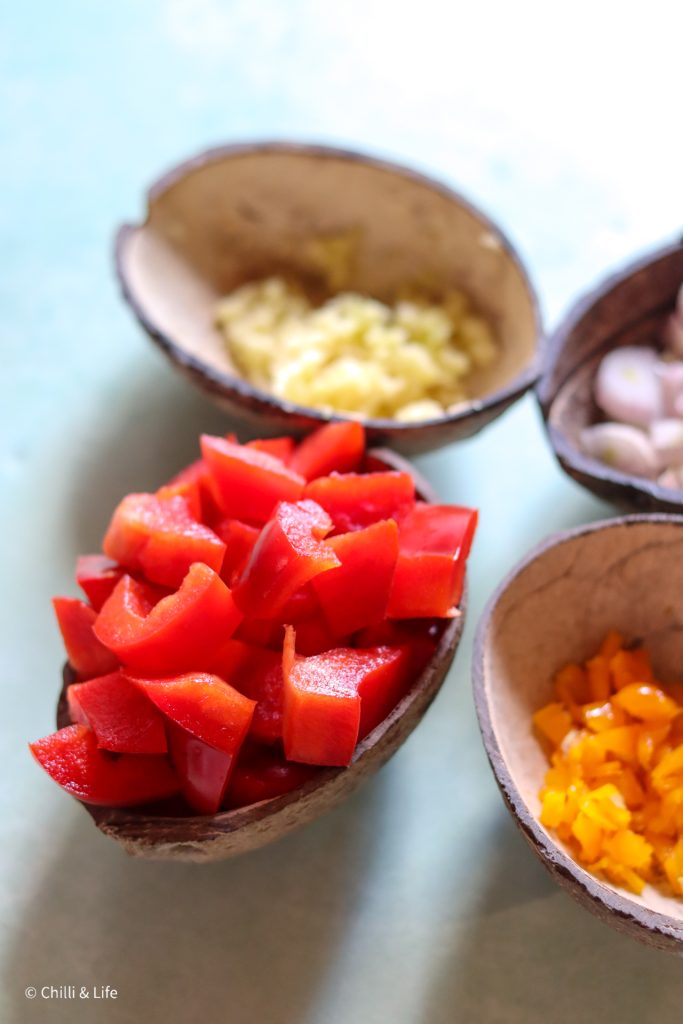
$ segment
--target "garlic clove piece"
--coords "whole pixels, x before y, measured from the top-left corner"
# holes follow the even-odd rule
[[[581,447],[585,454],[630,475],[652,478],[657,474],[659,467],[657,457],[651,441],[644,432],[630,425],[619,423],[602,423],[581,430],[580,439]]]
[[[679,413],[676,409],[679,399],[683,399],[683,361],[670,362],[658,359],[655,369],[655,374],[660,386],[664,416],[683,415],[683,410]]]
[[[668,418],[654,421],[649,427],[649,437],[657,457],[659,468],[663,471],[674,464],[683,463],[683,419],[673,418]]]
[[[663,414],[660,384],[654,371],[658,361],[656,350],[644,347],[627,346],[613,350],[602,359],[596,375],[594,387],[595,400],[607,417],[628,424],[645,427]]]

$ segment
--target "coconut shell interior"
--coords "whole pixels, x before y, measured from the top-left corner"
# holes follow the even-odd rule
[[[233,394],[238,375],[214,322],[216,300],[246,281],[278,273],[303,283],[314,299],[338,290],[355,290],[387,301],[409,288],[418,286],[436,298],[453,287],[463,288],[491,322],[500,342],[500,355],[494,366],[471,377],[467,383],[474,397],[482,400],[506,390],[520,393],[534,381],[539,369],[539,316],[534,295],[517,255],[495,226],[455,193],[425,178],[389,164],[330,148],[283,145],[235,146],[211,151],[171,172],[151,189],[146,222],[122,229],[117,244],[117,267],[125,294],[142,323],[175,363],[215,397],[245,406],[250,389],[245,383]],[[335,263],[334,288],[322,249],[341,243],[343,258]],[[404,425],[404,432],[413,433],[415,425]]]
[[[476,702],[487,753],[509,807],[536,853],[562,885],[608,922],[650,943],[683,952],[683,900],[649,885],[639,897],[594,877],[576,864],[562,844],[538,822],[539,792],[548,764],[532,728],[531,714],[552,698],[552,677],[561,666],[593,656],[609,628],[620,630],[628,642],[645,644],[651,653],[656,673],[665,680],[683,680],[683,517],[627,517],[574,531],[542,546],[499,588],[478,629],[474,672]]]

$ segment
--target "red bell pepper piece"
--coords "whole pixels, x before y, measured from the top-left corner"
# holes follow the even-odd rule
[[[334,635],[322,611],[316,613],[293,623],[296,627],[296,636],[298,652],[306,657],[320,654],[341,644],[343,638]],[[282,650],[282,635],[281,633],[279,649]]]
[[[206,673],[195,672],[162,679],[147,679],[131,676],[127,677],[146,694],[165,716],[204,743],[234,757],[245,738],[252,720],[255,702],[244,696],[218,676]]]
[[[124,572],[119,565],[102,554],[82,555],[77,558],[75,579],[85,594],[91,606],[96,612],[100,610]]]
[[[236,631],[235,636],[238,640],[261,647],[273,648],[281,652],[284,634],[284,624],[293,624],[300,626],[321,622],[329,647],[334,639],[331,632],[322,618],[321,608],[310,581],[292,594],[274,618],[259,618],[251,617],[245,618]],[[300,650],[304,653],[318,653],[319,647],[315,652],[309,651],[302,644]],[[315,634],[320,634],[316,625]]]
[[[256,703],[249,734],[260,743],[276,743],[283,737],[283,693],[284,689],[283,672],[283,657],[281,652],[260,647],[254,647],[250,644],[242,644],[246,652],[229,680],[231,685]]]
[[[180,786],[181,792],[190,806],[199,814],[214,814],[223,802],[226,790],[235,762],[235,756],[213,748],[174,723],[168,722],[168,729],[171,758]]]
[[[454,617],[462,594],[466,565],[477,523],[477,510],[449,506],[429,505],[419,501],[399,525],[399,552],[387,612],[389,618]]]
[[[334,636],[346,636],[367,626],[381,621],[385,617],[398,551],[398,528],[394,520],[384,520],[363,529],[333,536],[327,542],[341,563],[339,567],[315,577],[312,582],[324,614]]]
[[[249,645],[281,651],[284,632],[283,624],[273,619],[262,619],[246,617],[241,622],[234,635],[235,639]]]
[[[287,628],[283,653],[284,697],[283,739],[286,757],[290,760],[323,765],[349,765],[358,740],[374,729],[389,713],[404,694],[410,678],[410,653],[408,648],[379,647],[368,649],[337,648],[309,658],[297,658],[294,653],[294,629]]]
[[[288,760],[320,765],[343,766],[350,764],[358,738],[361,711],[359,694],[343,671],[343,658],[338,658],[338,650],[307,658],[295,656],[295,634],[292,627],[287,627],[283,651],[284,702],[283,735],[285,756]]]
[[[298,788],[317,774],[318,770],[315,766],[287,762],[279,751],[272,748],[265,748],[252,744],[246,744],[239,756],[229,783],[225,799],[225,806],[229,808],[237,808],[280,796]]]
[[[60,787],[78,799],[91,804],[107,806],[131,806],[163,799],[178,792],[178,782],[166,755],[142,754],[127,754],[113,755],[99,748],[94,732],[84,725],[75,723],[29,745],[35,759]]]
[[[320,539],[332,529],[329,517],[315,502],[304,501],[295,503],[281,502],[272,518],[263,528],[234,591],[237,604],[248,617],[276,618],[291,595],[316,575],[340,564],[332,549]]]
[[[228,585],[232,586],[239,575],[242,571],[255,544],[260,532],[258,528],[244,523],[239,520],[223,518],[214,527],[216,533],[225,544],[226,549],[221,572],[221,576]]]
[[[265,452],[281,460],[284,464],[288,466],[295,448],[294,438],[290,436],[280,436],[271,438],[257,439],[247,442],[246,447]]]
[[[222,518],[222,513],[216,499],[214,484],[205,462],[200,458],[182,470],[161,490],[165,493],[175,491],[181,494],[190,493],[194,485],[199,497],[199,505],[200,513],[196,518],[203,523],[213,529],[215,524]]]
[[[93,629],[98,614],[90,607],[78,599],[63,597],[55,597],[52,602],[64,643],[69,662],[79,678],[83,679],[106,674],[115,670],[119,663],[117,657],[103,645],[95,634]]]
[[[163,718],[151,701],[123,676],[119,671],[81,683],[70,685],[67,690],[68,707],[72,721],[88,724],[95,734],[99,747],[110,751],[134,754],[166,753],[167,745]]]
[[[141,572],[152,582],[175,588],[180,585],[192,563],[201,562],[220,573],[226,545],[209,528],[198,522],[191,515],[185,498],[178,495],[165,499],[149,494],[130,494],[118,505],[103,541],[104,552],[127,569]]]
[[[355,638],[354,646],[358,648],[368,648],[381,646],[400,647],[407,648],[410,655],[410,676],[417,679],[434,655],[443,626],[443,620],[418,619],[414,620],[386,620],[360,631]]]
[[[362,739],[386,718],[408,690],[411,682],[412,654],[409,647],[395,647],[381,646],[354,652],[363,658],[355,668],[359,674],[357,690],[361,699],[361,716],[358,739]]]
[[[309,483],[304,492],[304,497],[316,502],[330,514],[336,531],[341,533],[366,527],[380,520],[393,518],[398,521],[409,512],[414,503],[415,488],[413,480],[409,473],[394,471],[364,474],[332,474],[326,477],[321,477]]]
[[[222,438],[203,435],[201,439],[202,453],[216,486],[217,496],[225,516],[250,522],[263,523],[269,518],[279,501],[298,501],[302,494],[305,483],[304,478],[288,469],[281,460],[265,452],[230,442]]]
[[[291,468],[310,481],[318,477],[326,476],[333,472],[343,473],[354,472],[359,468],[365,449],[365,430],[358,421],[350,421],[329,423],[315,431],[301,442],[294,453],[290,463]]]
[[[95,634],[104,645],[116,654],[125,665],[138,671],[155,675],[205,669],[227,638],[233,633],[241,618],[241,614],[228,587],[208,566],[197,563],[191,566],[178,591],[154,603],[157,596],[150,587],[124,576],[102,609],[95,625]]]

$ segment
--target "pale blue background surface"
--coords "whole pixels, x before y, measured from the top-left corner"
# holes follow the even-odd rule
[[[545,445],[533,401],[527,399],[477,439],[419,461],[445,499],[481,506],[483,519],[472,561],[471,620],[454,669],[433,710],[393,762],[348,805],[278,845],[231,863],[206,867],[159,865],[128,860],[31,764],[24,742],[50,731],[61,656],[48,598],[69,591],[74,555],[97,546],[112,506],[126,490],[152,488],[191,457],[199,429],[219,429],[224,421],[152,351],[118,296],[111,269],[111,239],[116,223],[141,215],[143,187],[168,165],[210,144],[244,138],[283,137],[339,142],[410,162],[458,185],[500,222],[526,258],[550,322],[582,288],[620,261],[681,231],[681,21],[672,3],[650,2],[633,18],[618,4],[556,6],[542,3],[460,5],[298,1],[25,2],[4,7],[0,37],[1,196],[0,353],[1,676],[3,688],[0,911],[3,964],[1,1021],[226,1021],[230,1024],[400,1024],[679,1021],[683,997],[683,965],[609,931],[556,889],[517,836],[492,781],[482,752],[469,691],[469,660],[473,626],[492,587],[525,550],[547,533],[610,512],[559,474]],[[115,985],[121,994],[114,1004],[26,1001],[23,989],[47,984]]]

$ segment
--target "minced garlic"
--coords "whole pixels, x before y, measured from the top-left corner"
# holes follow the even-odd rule
[[[273,277],[244,285],[218,302],[215,319],[237,369],[252,383],[288,401],[333,412],[414,422],[441,416],[468,401],[466,382],[471,371],[492,365],[499,353],[490,325],[482,316],[472,311],[468,297],[458,290],[448,293],[440,305],[417,298],[403,299],[390,306],[357,293],[340,293],[315,308],[302,291],[280,277]]]

